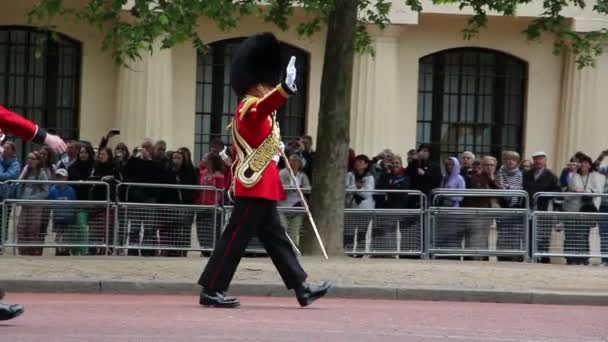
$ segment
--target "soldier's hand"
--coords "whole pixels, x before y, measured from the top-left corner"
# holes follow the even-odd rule
[[[44,141],[44,144],[48,146],[55,152],[61,153],[65,152],[66,148],[66,144],[63,140],[63,139],[56,135],[47,133],[46,137]]]

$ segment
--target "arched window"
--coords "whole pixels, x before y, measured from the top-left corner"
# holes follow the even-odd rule
[[[225,40],[210,44],[210,50],[206,53],[198,52],[197,64],[195,132],[194,157],[200,160],[209,149],[209,143],[213,138],[220,137],[225,143],[230,143],[230,132],[225,129],[232,118],[239,99],[232,90],[229,83],[230,67],[233,53],[244,38]],[[282,58],[286,67],[289,56],[296,56],[298,72],[297,82],[298,94],[290,99],[279,111],[278,116],[283,140],[287,140],[293,137],[299,137],[305,133],[306,93],[308,77],[308,69],[309,57],[307,52],[292,46],[282,43]]]
[[[62,136],[66,139],[79,139],[79,106],[81,59],[81,44],[65,35],[55,34],[57,39],[50,39],[51,32],[41,32],[29,27],[7,26],[0,26],[0,104],[33,120],[42,126]],[[36,58],[36,42],[43,35],[48,35],[48,44],[42,51],[42,55]],[[17,139],[17,145],[22,157],[31,147],[27,143]]]
[[[473,151],[477,156],[490,155],[500,158],[502,150],[514,150],[521,153],[522,147],[523,120],[527,79],[527,63],[514,57],[497,51],[475,48],[462,48],[443,51],[421,58],[419,64],[417,131],[417,143],[431,143],[435,152],[434,160],[456,155],[466,150]]]

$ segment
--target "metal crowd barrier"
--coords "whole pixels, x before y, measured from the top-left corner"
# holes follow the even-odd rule
[[[432,205],[428,209],[428,231],[426,243],[428,255],[433,258],[438,255],[447,256],[480,256],[484,257],[509,256],[521,256],[528,261],[529,221],[529,198],[527,192],[520,190],[480,190],[468,189],[464,190],[444,189],[435,189],[433,193]],[[499,207],[500,201],[512,204],[514,200],[519,202],[522,207],[506,208]],[[459,207],[450,207],[451,200],[462,200]],[[486,201],[483,205],[488,205],[488,200],[491,207],[474,207],[480,205],[480,201]]]
[[[534,205],[532,237],[532,255],[535,260],[544,257],[549,257],[552,263],[562,264],[567,263],[582,263],[601,264],[601,258],[608,259],[608,212],[598,212],[602,200],[608,199],[608,194],[586,193],[560,193],[542,192],[535,194],[533,199]],[[542,203],[543,210],[539,210],[538,203]]]
[[[222,190],[207,186],[198,186],[128,183],[120,183],[117,187],[117,194],[127,193],[128,201],[123,201],[119,198],[116,203],[116,209],[114,239],[116,253],[126,250],[128,255],[157,255],[161,250],[168,255],[184,255],[188,251],[210,252],[214,249],[223,215],[222,204]],[[215,202],[221,205],[176,204],[168,203],[178,195],[176,191],[190,191],[194,192],[209,191],[213,192]]]
[[[8,198],[2,202],[2,214],[1,243],[5,252],[14,254],[29,255],[41,255],[47,250],[58,255],[69,255],[106,254],[111,244],[110,231],[110,219],[111,207],[109,186],[106,182],[72,181],[27,181],[13,180],[2,183],[5,190],[11,188],[19,192],[18,188],[27,185],[46,187],[46,192],[54,185],[58,186],[85,187],[100,187],[105,189],[105,200],[48,200]]]
[[[418,255],[424,257],[449,256],[475,256],[480,257],[515,256],[534,261],[540,258],[551,258],[551,263],[580,262],[600,263],[602,258],[608,259],[608,213],[595,212],[601,199],[608,199],[608,194],[572,193],[537,193],[533,199],[533,212],[526,192],[511,190],[471,190],[435,189],[430,207],[427,197],[419,191],[378,190],[365,192],[377,201],[385,197],[398,198],[397,208],[346,208],[344,214],[344,253],[351,256],[370,255]],[[45,253],[64,255],[106,254],[157,255],[161,250],[164,255],[185,255],[187,251],[211,252],[230,217],[232,206],[223,205],[224,191],[212,187],[157,184],[121,183],[112,192],[109,183],[86,181],[69,182],[49,181],[8,181],[1,184],[4,190],[17,188],[26,184],[35,186],[68,185],[75,187],[94,187],[103,199],[75,201],[8,198],[3,201],[0,244],[6,254],[38,255]],[[281,222],[296,245],[308,219],[303,207],[289,207],[280,202],[278,210]],[[212,192],[215,205],[173,204],[167,203],[177,191]],[[508,203],[518,202],[518,207],[474,207],[479,199]],[[256,236],[245,251],[251,254],[265,254],[265,250]],[[453,197],[462,197],[461,207],[449,207],[445,200]],[[359,191],[348,190],[345,197],[352,200]],[[145,198],[148,191],[157,191],[153,200]],[[116,202],[110,197],[114,192],[117,196]],[[288,193],[297,189],[287,188]]]
[[[285,206],[283,202],[279,202],[278,205],[279,218],[281,223],[292,241],[299,247],[300,238],[304,233],[304,228],[308,218],[305,210],[302,206],[294,207]],[[256,235],[254,236],[247,246],[245,253],[251,255],[266,255],[266,251],[262,243]],[[233,209],[233,205],[226,205],[224,208],[224,214],[220,232],[223,233],[230,219]],[[288,196],[292,194],[299,196],[297,193],[297,188],[291,187],[286,187],[284,189]],[[301,190],[305,196],[310,194],[310,189],[301,188]]]
[[[344,254],[355,256],[366,255],[423,255],[423,230],[425,218],[425,209],[427,205],[427,198],[422,192],[414,190],[379,190],[369,191],[347,190],[347,202],[359,195],[359,199],[363,204],[363,197],[371,195],[375,202],[385,196],[391,196],[395,201],[392,206],[397,208],[372,208],[368,209],[356,208],[346,208],[344,214]],[[394,195],[403,195],[396,199]]]

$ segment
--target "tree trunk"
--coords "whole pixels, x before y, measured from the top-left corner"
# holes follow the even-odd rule
[[[329,17],[321,87],[317,144],[310,207],[328,253],[328,255],[343,255],[344,197],[348,147],[349,149],[350,110],[355,38],[357,19],[357,0],[335,0],[335,7]],[[303,253],[320,255],[320,249],[313,232],[309,229],[303,238],[302,245]]]

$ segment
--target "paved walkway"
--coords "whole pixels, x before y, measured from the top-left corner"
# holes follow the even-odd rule
[[[163,341],[181,342],[200,341],[277,341],[286,342],[323,341],[468,342],[531,342],[535,341],[554,342],[599,342],[608,339],[608,307],[577,307],[476,303],[460,303],[342,299],[323,299],[302,310],[293,298],[241,297],[241,308],[231,310],[202,308],[192,296],[52,294],[31,294],[11,293],[6,299],[25,304],[25,314],[14,320],[0,323],[0,331],[3,341],[22,342],[75,342],[90,341],[101,342],[134,341],[158,342]]]
[[[406,288],[432,288],[480,290],[582,292],[608,295],[608,266],[574,266],[505,262],[450,261],[430,260],[360,259],[344,257],[325,260],[319,257],[303,257],[302,262],[312,281],[330,280],[339,287]],[[140,282],[146,283],[167,282],[195,284],[207,259],[198,257],[179,258],[103,257],[14,257],[5,255],[0,257],[0,285],[5,281],[34,280],[75,280]],[[268,258],[243,258],[233,283],[281,285],[281,279]]]

